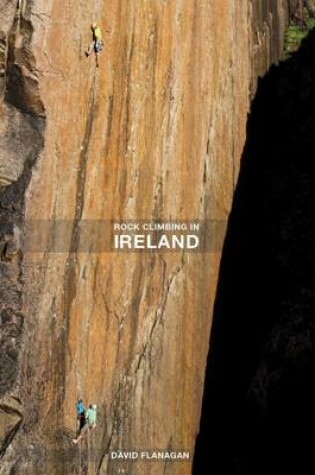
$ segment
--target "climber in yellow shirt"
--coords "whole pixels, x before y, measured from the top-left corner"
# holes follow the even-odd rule
[[[93,40],[89,48],[86,52],[86,56],[89,56],[92,51],[94,50],[96,58],[96,64],[97,68],[99,65],[98,56],[99,54],[102,50],[103,45],[102,36],[102,32],[100,26],[96,23],[91,24],[91,28],[93,35]]]

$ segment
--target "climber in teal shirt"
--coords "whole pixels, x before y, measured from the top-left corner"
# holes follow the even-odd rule
[[[72,443],[77,444],[82,437],[87,431],[95,428],[96,426],[97,411],[97,407],[94,403],[92,406],[91,404],[85,414],[85,418],[86,422],[85,424],[80,432],[79,436],[75,439],[74,438]]]

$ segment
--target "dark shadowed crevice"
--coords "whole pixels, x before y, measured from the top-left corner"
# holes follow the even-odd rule
[[[80,156],[79,167],[80,172],[77,177],[76,202],[75,214],[71,234],[70,247],[66,267],[67,271],[64,277],[64,308],[63,312],[64,328],[56,345],[55,352],[54,362],[56,378],[54,382],[58,397],[56,400],[56,411],[58,411],[60,419],[62,419],[63,404],[65,396],[65,390],[67,385],[66,376],[66,372],[67,358],[72,357],[68,355],[68,337],[69,333],[71,308],[77,293],[76,281],[77,263],[76,256],[79,248],[81,232],[80,223],[83,213],[89,152],[94,121],[98,106],[97,99],[97,77],[95,72],[89,95],[89,99],[85,130],[84,132]],[[77,456],[78,447],[73,446],[74,457],[63,456],[64,448],[68,446],[70,441],[70,434],[66,434],[56,443],[55,458],[55,462],[58,469],[65,472],[80,469],[81,475],[86,475],[88,469],[87,464],[88,462],[87,447],[85,446],[81,453],[81,457]],[[60,361],[64,362],[60,367]],[[58,388],[62,388],[62,390],[57,390]]]
[[[88,158],[90,144],[94,118],[96,111],[96,78],[94,75],[93,83],[90,90],[89,99],[89,103],[87,115],[85,132],[83,138],[79,164],[79,168],[80,172],[77,178],[77,186],[75,204],[76,202],[75,214],[71,233],[70,252],[67,262],[67,270],[64,281],[64,287],[65,297],[64,310],[65,326],[67,329],[65,337],[67,338],[69,329],[71,305],[75,298],[76,294],[76,254],[78,251],[81,231],[80,224],[83,212],[84,204]],[[65,388],[65,382],[64,380],[57,386]],[[67,344],[63,345],[65,351]]]
[[[5,96],[6,102],[12,105],[23,112],[39,117],[45,117],[45,112],[39,89],[39,76],[35,57],[32,50],[32,38],[34,30],[31,20],[22,15],[19,11],[14,17],[14,21],[8,39],[8,52],[6,64],[6,89]]]
[[[16,424],[6,436],[4,440],[5,441],[2,441],[0,453],[0,459],[4,455],[7,449],[11,443],[15,436],[19,430],[19,429],[22,422],[21,420],[20,422]]]
[[[309,474],[315,470],[313,431],[315,424],[315,161],[315,32],[311,32],[291,59],[274,68],[260,81],[248,123],[246,144],[243,154],[240,173],[228,226],[221,264],[210,344],[200,430],[196,445],[193,474],[198,475],[245,474],[288,473]]]

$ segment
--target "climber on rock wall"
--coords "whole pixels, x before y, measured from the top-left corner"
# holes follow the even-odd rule
[[[86,422],[83,427],[78,436],[76,439],[73,439],[73,443],[76,444],[80,441],[82,437],[88,430],[92,430],[96,427],[96,423],[97,407],[94,403],[93,405],[90,405],[88,410],[87,410],[85,414]]]
[[[97,68],[99,66],[99,62],[98,58],[99,54],[102,50],[103,45],[102,36],[102,32],[100,26],[96,23],[92,23],[91,28],[93,35],[93,39],[88,49],[85,54],[87,55],[85,56],[89,56],[94,49],[96,60],[96,64]]]
[[[79,421],[79,434],[86,422],[86,418],[85,413],[86,412],[82,399],[78,399],[76,403],[77,420]]]

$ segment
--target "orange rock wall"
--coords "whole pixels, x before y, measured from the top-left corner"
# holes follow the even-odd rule
[[[23,418],[10,440],[6,437],[0,474],[145,474],[189,475],[200,414],[212,311],[220,256],[219,236],[228,217],[246,133],[246,120],[257,79],[280,56],[286,16],[282,1],[257,2],[222,0],[121,0],[95,1],[21,0],[19,9],[1,0],[2,16],[0,64],[6,72],[0,78],[2,101],[0,136],[3,152],[0,162],[0,205],[14,199],[20,193],[18,222],[15,211],[4,213],[22,232],[26,222],[46,220],[52,225],[51,236],[57,233],[58,222],[63,222],[70,231],[62,246],[62,252],[23,252],[23,243],[14,260],[6,260],[4,270],[14,268],[15,276],[20,298],[14,311],[23,316],[23,331],[19,333],[19,357],[15,375],[2,396],[15,398],[23,408]],[[94,222],[97,235],[99,220],[126,220],[205,220],[220,223],[207,238],[212,253],[144,253],[80,252],[80,220]],[[119,450],[190,450],[190,462],[120,462],[109,460],[108,451]],[[74,405],[79,395],[87,402],[96,402],[99,410],[98,427],[80,449],[70,444],[76,428]],[[93,54],[87,59],[83,52],[91,40],[89,26],[94,19],[102,25],[105,46],[97,70]],[[7,132],[19,130],[12,143]]]

